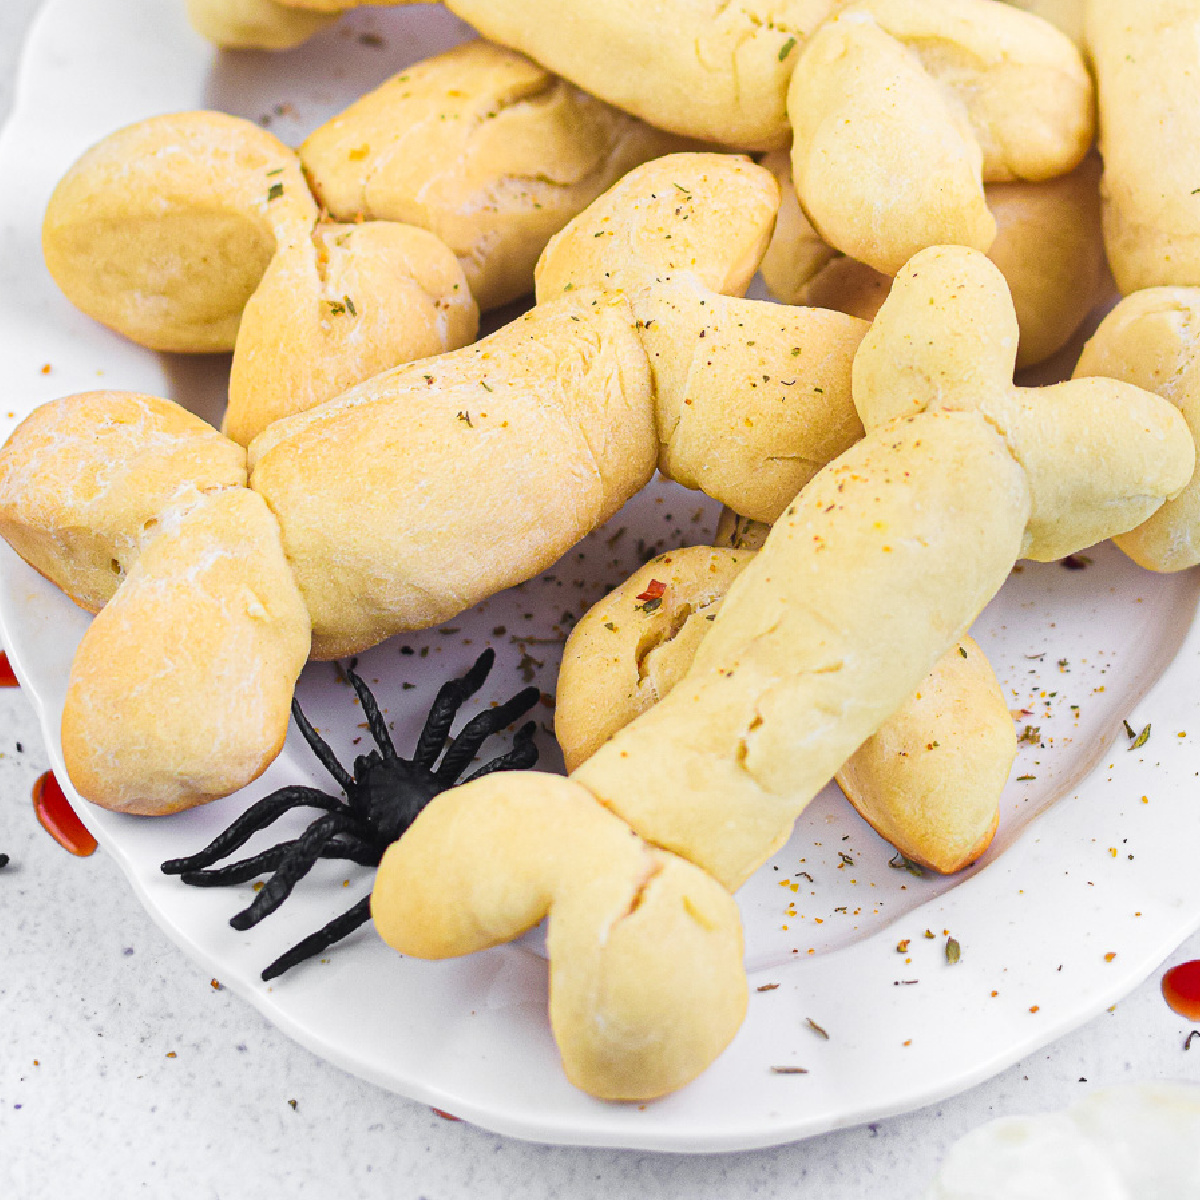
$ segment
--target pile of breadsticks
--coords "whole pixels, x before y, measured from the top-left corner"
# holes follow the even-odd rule
[[[254,126],[211,112],[156,118],[106,138],[64,176],[45,216],[46,265],[78,307],[144,345],[234,352],[224,434],[166,400],[114,391],[69,397],[35,411],[0,450],[0,533],[40,571],[96,615],[73,664],[61,734],[71,782],[87,800],[127,812],[168,813],[242,788],[278,754],[299,669],[438,622],[544,569],[645,485],[656,469],[739,513],[731,546],[690,548],[652,562],[580,623],[563,658],[557,729],[572,775],[496,774],[438,796],[383,859],[372,900],[377,929],[403,953],[439,958],[498,944],[549,916],[550,1017],[569,1078],[596,1096],[629,1100],[671,1092],[705,1069],[738,1029],[747,998],[734,891],[788,836],[798,812],[835,773],[858,809],[907,855],[946,871],[976,859],[992,836],[1014,736],[992,674],[966,630],[1020,558],[1055,559],[1110,536],[1152,570],[1194,565],[1192,319],[1200,310],[1200,162],[1192,167],[1200,2],[1003,4],[995,0],[752,0],[702,13],[695,5],[450,0],[487,38],[405,71],[290,150]],[[226,44],[292,45],[346,4],[191,0],[195,23]],[[1127,297],[1098,330],[1071,381],[1039,390],[1014,386],[1013,371],[1058,352],[1109,287],[1108,268]],[[474,345],[476,315],[537,283],[533,309]],[[758,268],[780,304],[741,298]]]

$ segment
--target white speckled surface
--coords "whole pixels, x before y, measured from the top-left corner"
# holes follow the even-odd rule
[[[896,1119],[767,1151],[700,1157],[535,1146],[481,1132],[350,1077],[296,1046],[228,991],[215,989],[145,916],[116,867],[101,854],[80,861],[60,850],[38,827],[29,801],[31,786],[48,763],[32,712],[18,691],[0,691],[0,849],[13,858],[0,877],[0,1197],[172,1195],[178,1197],[337,1196],[488,1200],[492,1197],[724,1197],[820,1195],[826,1200],[919,1197],[954,1140],[994,1116],[1063,1108],[1099,1086],[1141,1080],[1200,1080],[1200,1043],[1183,1051],[1189,1027],[1161,1002],[1155,975],[1113,1011],[954,1100]],[[19,42],[40,0],[5,0],[0,6],[0,118],[8,112]],[[1200,957],[1197,934],[1169,962]],[[1030,938],[1055,936],[1048,927],[1028,930]]]

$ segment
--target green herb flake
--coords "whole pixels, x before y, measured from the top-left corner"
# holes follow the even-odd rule
[[[648,613],[653,612],[662,606],[662,597],[647,599],[642,605],[634,606],[639,610]]]
[[[1135,736],[1132,728],[1127,721],[1124,724],[1127,735],[1133,739],[1130,746],[1128,748],[1130,751],[1139,749],[1145,745],[1150,737],[1151,729],[1151,725],[1148,724]]]
[[[968,654],[966,650],[963,646],[959,645],[958,648],[958,652],[961,657],[965,659],[968,658]]]
[[[271,184],[268,190],[267,197],[268,203],[282,197],[284,193],[284,186],[282,182],[276,182]]]
[[[357,316],[357,312],[352,299],[348,296],[344,296],[343,299],[346,309],[351,316]]]
[[[948,964],[955,965],[959,963],[961,958],[961,948],[959,943],[955,938],[949,937],[945,945],[945,957]]]
[[[474,428],[468,411],[459,411],[456,415],[456,419],[466,424],[468,428]]]
[[[1022,731],[1018,738],[1018,742],[1028,744],[1036,745],[1040,743],[1040,726],[1026,725]]]
[[[674,183],[675,188],[685,195],[689,196],[692,194],[690,190],[686,188],[682,185],[677,182]]]
[[[1031,781],[1036,779],[1036,775],[1027,774],[1015,777],[1017,781]]]
[[[889,860],[888,865],[892,869],[906,870],[911,874],[917,877],[923,877],[925,873],[923,868],[918,864],[909,859],[899,852]]]
[[[795,47],[798,40],[794,37],[789,37],[783,44],[780,49],[778,55],[778,61],[783,62]]]

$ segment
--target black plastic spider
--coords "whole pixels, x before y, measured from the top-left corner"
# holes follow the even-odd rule
[[[363,680],[350,669],[346,673],[360,701],[377,748],[355,758],[353,776],[348,774],[293,700],[292,711],[303,738],[345,793],[346,801],[307,786],[283,787],[256,802],[205,848],[191,856],[162,862],[160,870],[196,887],[241,884],[267,872],[274,872],[250,905],[229,920],[234,929],[248,930],[278,908],[319,858],[346,859],[367,866],[378,866],[385,849],[402,835],[432,798],[455,785],[484,741],[530,709],[541,696],[537,687],[525,688],[513,698],[472,718],[447,745],[451,726],[462,704],[482,686],[494,662],[494,652],[487,649],[464,676],[443,684],[431,708],[410,761],[398,757],[375,698]],[[280,956],[261,973],[265,982],[318,954],[369,920],[369,896]],[[301,836],[224,867],[212,867],[292,808],[322,808],[326,814],[314,820]],[[536,724],[531,720],[519,729],[508,752],[486,763],[461,782],[468,782],[497,770],[532,768],[539,755],[533,740]]]

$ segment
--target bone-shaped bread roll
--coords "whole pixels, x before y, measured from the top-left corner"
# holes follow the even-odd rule
[[[468,343],[476,333],[478,312],[456,259],[444,244],[427,232],[384,224],[336,227],[322,222],[293,152],[253,123],[216,113],[196,112],[152,118],[112,134],[82,156],[58,184],[46,209],[42,238],[47,267],[66,295],[88,315],[152,349],[192,352],[235,350],[225,427],[243,443],[276,417],[317,404],[390,365]]]
[[[252,123],[216,113],[187,113],[149,119],[112,135],[86,153],[57,186],[45,215],[43,238],[47,265],[69,299],[95,318],[150,348],[188,352],[234,350],[225,431],[245,445],[272,421],[322,402],[389,367],[466,345],[477,333],[477,303],[492,308],[532,289],[534,261],[548,238],[631,166],[677,147],[681,142],[605,105],[512,52],[478,40],[413,66],[310,135],[302,150],[302,172],[295,153]]]
[[[623,728],[578,767],[571,778],[651,844],[671,849],[733,888],[787,838],[794,818],[851,752],[900,706],[1000,586],[1026,542],[1034,492],[1018,456],[1030,434],[1018,427],[1028,421],[1057,449],[1062,472],[1074,478],[1057,494],[1069,501],[1084,490],[1077,477],[1108,479],[1109,533],[1117,532],[1151,492],[1161,502],[1184,487],[1194,463],[1195,447],[1180,414],[1158,397],[1113,385],[1112,420],[1122,431],[1105,460],[1077,456],[1070,422],[1013,409],[1013,430],[1004,432],[976,406],[926,408],[869,427],[863,439],[816,475],[777,522],[759,553],[734,582],[684,677],[667,696]],[[940,307],[947,325],[963,321],[973,301],[1002,314],[1003,280],[980,254],[958,249],[925,252],[900,277],[937,275],[950,289],[930,295],[907,285],[895,289],[876,322],[880,345],[907,349],[889,383],[901,393],[919,379],[917,391],[951,383],[961,369],[971,382],[1004,390],[1005,341],[1015,319],[988,334],[1002,343],[981,355],[992,370],[977,370],[955,350],[928,338],[926,307]],[[530,918],[539,910],[493,879],[464,903],[446,934],[423,925],[427,907],[406,904],[401,864],[441,861],[459,842],[439,813],[441,797],[435,799],[381,864],[372,911],[390,943],[433,956],[472,948],[458,931],[482,928],[499,937],[514,907]],[[513,771],[491,777],[486,794],[476,790],[473,820],[484,822],[481,807],[502,812],[536,777]],[[694,1066],[712,1044],[684,1029]],[[869,399],[885,373],[877,361],[865,375]],[[551,947],[552,970],[571,945]],[[643,1043],[634,1038],[625,1053],[635,1060]],[[580,953],[588,959],[595,941],[585,938]],[[878,354],[867,341],[856,358]]]

